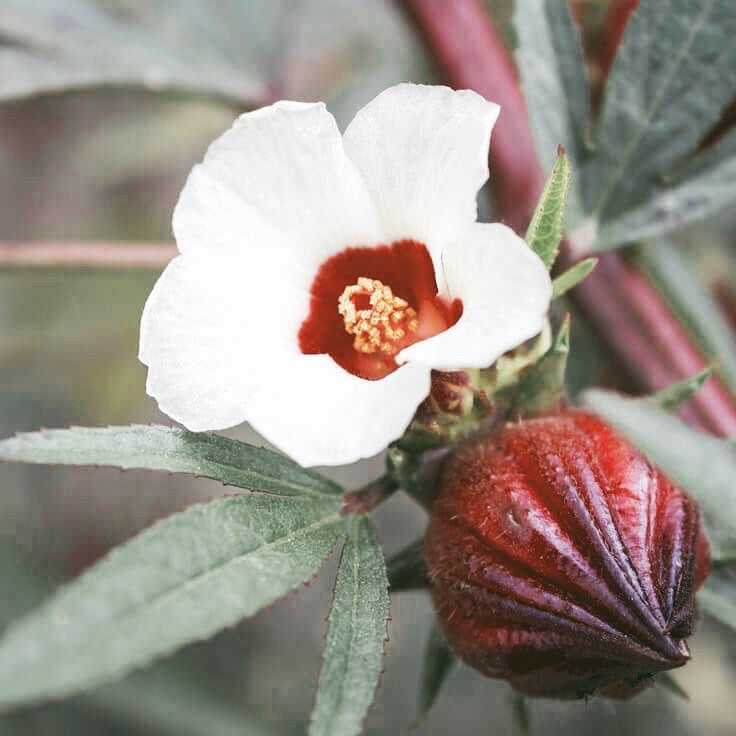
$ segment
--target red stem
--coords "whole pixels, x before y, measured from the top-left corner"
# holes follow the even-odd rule
[[[83,268],[128,268],[132,269],[149,268],[163,268],[177,253],[176,247],[169,243],[97,242],[0,242],[0,267],[54,267]]]
[[[439,63],[449,83],[458,88],[471,88],[502,105],[502,112],[494,132],[490,156],[492,161],[492,189],[499,218],[521,231],[531,215],[543,185],[544,178],[535,153],[523,96],[510,57],[479,0],[403,0]],[[625,263],[619,254],[612,252],[604,255],[595,271],[575,291],[574,295],[581,310],[607,342],[612,351],[645,392],[649,392],[694,373],[705,365],[705,361],[667,304],[653,286],[634,266]],[[736,401],[719,379],[711,379],[685,408],[685,415],[692,424],[719,435],[736,434]],[[563,265],[570,260],[563,253]]]

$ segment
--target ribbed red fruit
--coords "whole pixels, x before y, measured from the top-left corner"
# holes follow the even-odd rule
[[[643,458],[641,454],[597,416],[580,410],[568,410],[558,415],[510,425],[461,447],[446,461],[426,538],[425,549],[434,603],[448,643],[464,661],[488,676],[507,679],[515,689],[530,695],[565,698],[585,697],[594,693],[611,697],[627,698],[650,685],[656,673],[683,665],[690,657],[685,639],[692,633],[695,615],[695,593],[709,573],[710,559],[697,505]]]

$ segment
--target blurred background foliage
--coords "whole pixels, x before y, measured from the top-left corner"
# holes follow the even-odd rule
[[[208,145],[242,111],[277,97],[325,100],[343,128],[357,109],[385,87],[403,80],[437,82],[437,75],[407,17],[390,0],[257,0],[228,3],[217,0],[97,0],[0,0],[0,195],[0,240],[170,240],[170,214],[186,175]],[[0,734],[173,734],[211,736],[303,733],[315,690],[335,562],[334,556],[315,581],[252,619],[124,681],[72,699],[0,716]],[[108,270],[0,269],[0,436],[44,426],[164,421],[144,392],[145,370],[136,360],[138,323],[142,306],[158,273],[148,270]],[[219,484],[141,472],[0,465],[0,626],[39,601],[46,592],[155,519],[195,501],[224,494]],[[654,687],[629,704],[532,702],[532,734],[733,734],[736,727],[731,691],[736,673],[736,653],[718,624],[706,621],[692,641],[693,662],[674,676],[691,697],[688,703]],[[415,711],[422,654],[432,616],[426,593],[394,595],[385,674],[365,727],[368,735],[409,733]],[[513,733],[509,688],[461,666],[449,679],[430,717],[415,732],[425,734]],[[731,211],[679,231],[675,247],[691,273],[699,273],[735,318],[736,288],[733,278],[736,215]],[[569,386],[572,395],[591,385],[632,388],[594,333],[574,314]],[[388,555],[422,532],[424,514],[401,493],[379,509],[375,518]],[[380,458],[329,474],[353,488],[376,476],[383,466]],[[587,48],[595,48],[597,27],[608,0],[586,0],[582,5]],[[486,0],[486,5],[512,45],[511,1]],[[230,434],[248,442],[256,439],[244,428]]]

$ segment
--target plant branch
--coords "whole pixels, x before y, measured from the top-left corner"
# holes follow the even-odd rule
[[[177,253],[176,247],[170,243],[98,242],[0,242],[0,268],[46,267],[129,269],[162,269]]]
[[[544,177],[536,157],[523,96],[507,50],[479,0],[401,0],[417,24],[450,84],[458,88],[471,88],[502,106],[502,112],[494,132],[491,149],[493,194],[498,217],[522,232],[533,211],[544,182]],[[652,392],[700,370],[706,362],[659,293],[635,267],[625,263],[618,253],[607,253],[601,259],[595,271],[572,292],[581,310],[608,344],[612,352],[645,392]],[[683,410],[690,423],[719,435],[736,433],[736,401],[719,379],[713,377]],[[563,268],[572,264],[571,256],[563,251],[559,260]]]
[[[339,513],[343,516],[355,513],[367,513],[371,511],[395,492],[399,487],[398,482],[388,475],[384,475],[369,483],[356,491],[350,491],[345,494],[344,499],[344,503]]]

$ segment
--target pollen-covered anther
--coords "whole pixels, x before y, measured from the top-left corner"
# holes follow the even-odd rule
[[[386,355],[395,355],[400,349],[399,342],[410,332],[414,332],[418,326],[417,312],[403,299],[394,295],[390,287],[379,280],[360,276],[356,283],[346,287],[338,300],[338,311],[343,318],[346,331],[355,336],[353,346],[357,352],[372,353],[380,352]]]

